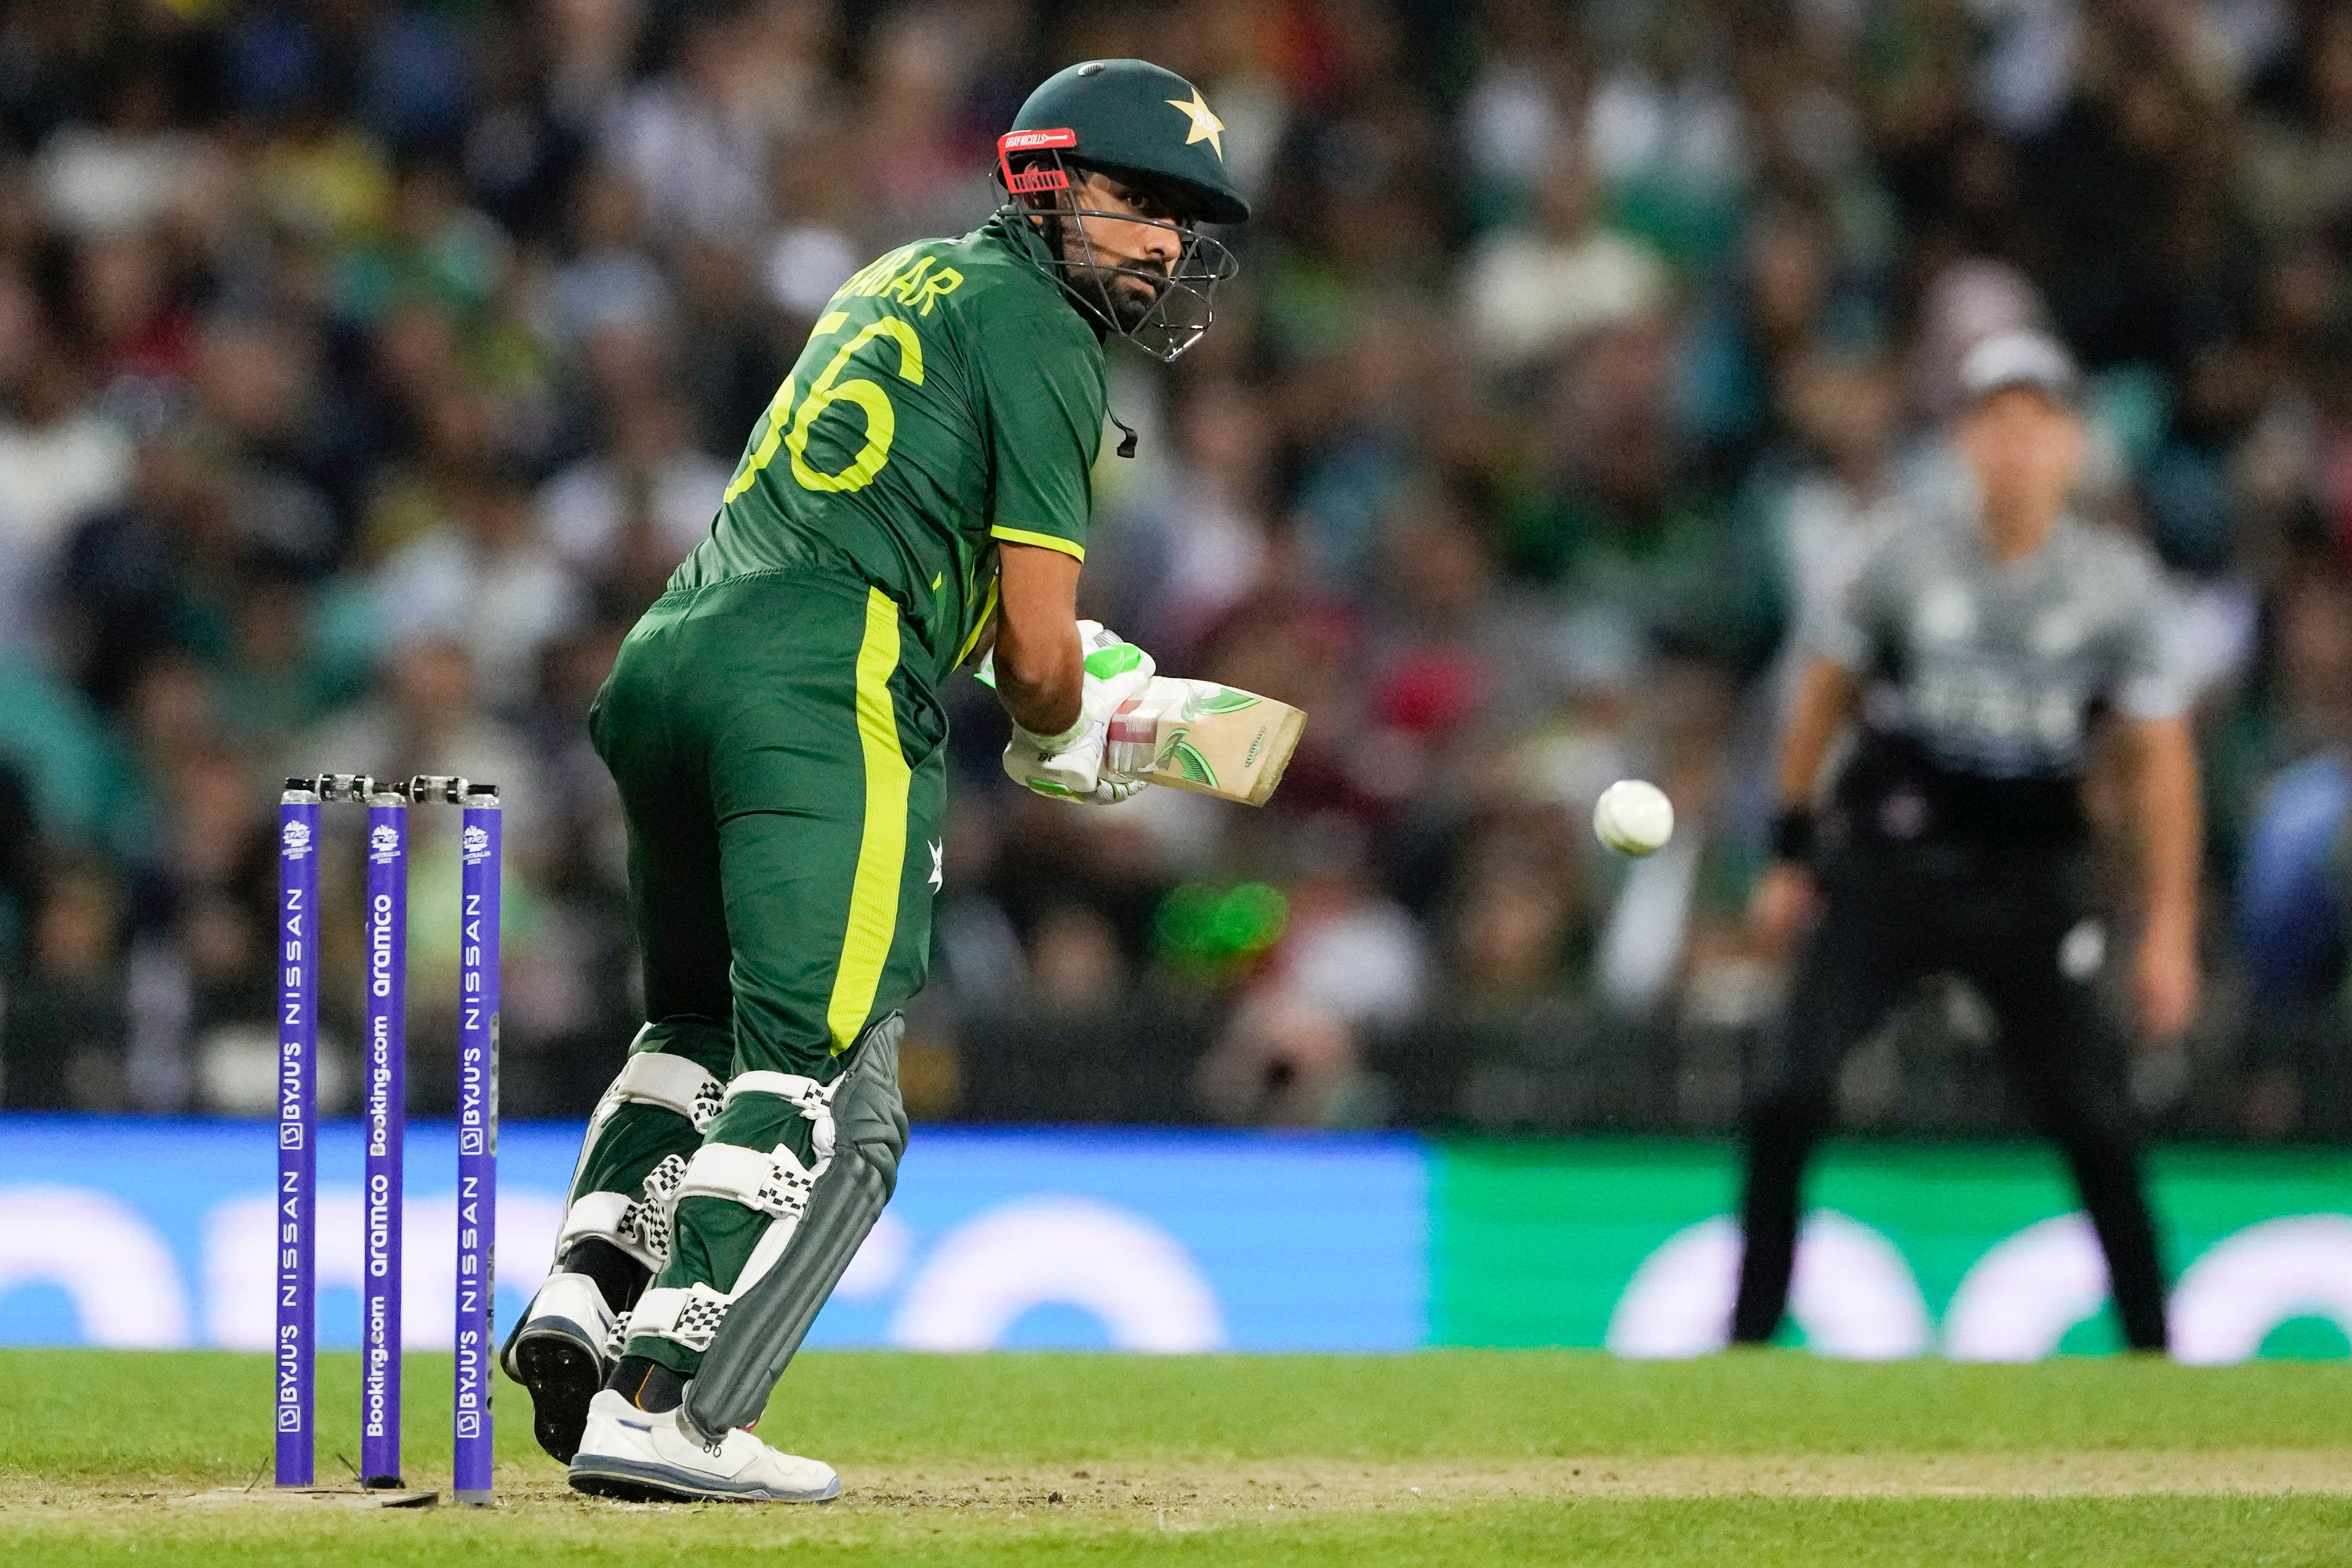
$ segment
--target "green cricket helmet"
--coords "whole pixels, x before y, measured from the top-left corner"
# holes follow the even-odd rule
[[[1000,143],[1000,159],[1026,150],[1053,149],[1083,166],[1175,188],[1187,199],[1199,221],[1227,225],[1247,222],[1250,208],[1227,171],[1223,145],[1223,124],[1210,110],[1199,89],[1174,72],[1139,58],[1087,61],[1058,72],[1032,91]]]
[[[1195,86],[1165,68],[1137,58],[1087,61],[1056,73],[1034,90],[998,144],[997,176],[1016,208],[1036,221],[1059,281],[1082,312],[1165,362],[1176,358],[1209,328],[1213,289],[1236,270],[1231,254],[1221,242],[1195,232],[1195,223],[1240,224],[1249,218],[1249,206],[1225,168],[1223,126]],[[1167,264],[1097,256],[1085,224],[1067,221],[1089,216],[1146,222],[1171,231],[1179,240],[1174,259]],[[1133,214],[1103,212],[1076,205],[1075,171],[1098,171],[1159,201],[1171,216],[1139,219]]]

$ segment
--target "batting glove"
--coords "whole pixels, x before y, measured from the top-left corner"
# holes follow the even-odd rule
[[[1006,773],[1021,785],[1041,795],[1092,805],[1113,805],[1133,796],[1145,784],[1104,773],[1102,764],[1109,719],[1123,703],[1142,692],[1157,669],[1150,655],[1093,620],[1077,622],[1085,664],[1079,718],[1059,735],[1040,736],[1015,724],[1003,760]],[[992,650],[975,674],[993,689]]]

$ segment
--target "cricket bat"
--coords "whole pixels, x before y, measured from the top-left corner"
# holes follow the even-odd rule
[[[1122,705],[1109,721],[1102,766],[1108,773],[1260,806],[1272,795],[1300,739],[1306,718],[1301,709],[1211,681],[1155,676],[1142,694]]]

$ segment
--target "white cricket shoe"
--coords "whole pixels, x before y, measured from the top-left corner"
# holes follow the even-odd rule
[[[608,1348],[616,1319],[593,1279],[583,1273],[556,1271],[548,1277],[503,1348],[501,1362],[508,1375],[529,1391],[534,1405],[534,1435],[544,1450],[560,1462],[568,1463],[579,1447],[590,1405],[609,1373]]]
[[[640,1410],[615,1390],[597,1393],[589,1408],[584,1435],[570,1465],[569,1484],[583,1492],[632,1500],[685,1500],[828,1502],[841,1492],[839,1478],[831,1466],[776,1450],[745,1430],[735,1429],[707,1444],[682,1428],[677,1409],[657,1414]]]

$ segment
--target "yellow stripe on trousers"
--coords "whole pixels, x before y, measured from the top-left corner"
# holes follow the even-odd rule
[[[856,670],[856,701],[865,773],[864,824],[845,935],[826,1015],[834,1055],[849,1048],[866,1022],[893,943],[900,898],[911,771],[904,761],[888,681],[900,658],[899,615],[896,603],[878,589],[869,588],[865,630]]]

